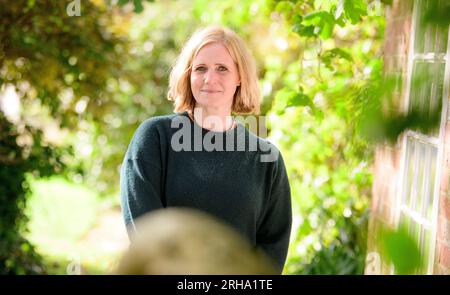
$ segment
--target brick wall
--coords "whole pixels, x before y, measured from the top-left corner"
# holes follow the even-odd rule
[[[449,187],[450,175],[450,119],[448,117],[445,130],[444,143],[443,162],[440,186],[440,195],[437,224],[436,249],[434,273],[439,274],[450,274],[450,191]],[[448,99],[450,103],[450,97]]]
[[[372,193],[371,215],[369,223],[368,253],[373,252],[378,252],[379,247],[376,232],[381,225],[393,227],[395,220],[395,203],[397,191],[400,187],[398,180],[400,176],[401,150],[403,138],[399,138],[395,145],[382,144],[377,147],[373,172],[374,178]],[[398,89],[394,94],[395,102],[394,106],[398,111],[405,100],[407,83],[408,55],[412,16],[413,0],[394,0],[392,6],[388,8],[386,22],[384,57],[386,74],[393,74],[401,76],[403,81],[402,85],[403,89]],[[450,112],[447,111],[447,119],[444,133],[443,152],[442,165],[440,179],[439,202],[434,270],[434,274],[450,274],[450,192],[449,188],[450,174]],[[378,273],[389,274],[391,269],[388,265],[382,264]],[[366,266],[366,273],[372,273]],[[450,97],[447,97],[448,105],[450,105]]]
[[[371,216],[369,221],[368,252],[379,252],[379,242],[378,238],[375,234],[381,226],[393,227],[395,220],[395,197],[399,188],[398,184],[398,180],[400,176],[400,168],[402,151],[401,148],[402,137],[398,141],[395,145],[383,144],[379,145],[375,152],[375,161],[373,169],[374,177],[372,191]],[[401,84],[404,89],[396,89],[393,95],[395,104],[393,104],[397,111],[401,111],[401,106],[405,99],[408,63],[408,54],[412,14],[412,1],[406,0],[394,1],[391,7],[389,7],[386,13],[386,23],[384,53],[385,73],[388,75],[395,75],[401,77],[403,82]],[[383,263],[380,267],[380,272],[384,274],[390,274],[390,267]],[[369,272],[366,266],[366,273],[370,273]]]

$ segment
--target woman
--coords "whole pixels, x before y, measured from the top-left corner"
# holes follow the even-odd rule
[[[283,160],[277,148],[267,141],[248,131],[242,123],[233,120],[231,114],[241,114],[258,113],[260,97],[254,61],[240,38],[232,31],[226,28],[214,26],[197,31],[186,44],[172,69],[169,85],[168,98],[175,102],[175,114],[150,118],[139,126],[126,153],[121,170],[121,202],[126,225],[129,233],[135,231],[134,220],[147,212],[168,207],[190,207],[209,213],[232,226],[255,246],[265,251],[273,260],[281,273],[286,259],[292,221],[290,188]]]

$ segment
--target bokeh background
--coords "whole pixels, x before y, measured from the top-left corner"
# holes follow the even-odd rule
[[[257,62],[262,99],[262,115],[267,116],[269,137],[280,149],[286,162],[292,190],[294,219],[292,237],[284,274],[363,274],[366,251],[368,210],[372,181],[373,150],[377,141],[395,139],[408,124],[394,130],[381,115],[381,99],[394,83],[382,75],[386,1],[305,0],[301,1],[246,0],[108,1],[102,0],[70,1],[0,0],[0,273],[13,274],[43,273],[54,274],[110,274],[129,243],[121,217],[118,192],[120,165],[130,140],[138,125],[149,117],[172,113],[172,104],[166,100],[168,73],[182,46],[192,32],[204,25],[221,24],[236,30],[247,43]]]

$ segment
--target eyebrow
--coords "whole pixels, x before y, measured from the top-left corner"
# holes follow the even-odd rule
[[[229,65],[221,63],[217,63],[214,65],[226,66],[224,67],[229,67]],[[195,64],[195,66],[200,66],[201,65],[206,66],[206,64],[202,63],[198,63],[200,64]]]

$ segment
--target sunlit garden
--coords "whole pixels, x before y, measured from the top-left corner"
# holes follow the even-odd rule
[[[348,0],[226,0],[133,1],[129,0],[50,1],[20,0],[1,5],[0,25],[0,274],[113,274],[129,244],[121,209],[120,194],[120,174],[122,162],[131,139],[138,126],[148,118],[173,113],[173,103],[167,100],[169,73],[183,45],[191,34],[199,28],[213,24],[230,27],[244,39],[255,59],[261,94],[261,116],[265,117],[269,140],[278,147],[284,158],[291,189],[293,218],[288,254],[282,274],[365,274],[367,254],[377,144],[395,143],[407,129],[418,128],[428,132],[440,124],[441,112],[398,114],[391,111],[397,106],[391,95],[407,84],[394,75],[386,75],[385,53],[387,14],[395,1]],[[423,259],[416,244],[408,234],[390,232],[379,235],[388,241],[379,240],[382,256],[403,273],[414,273]],[[440,18],[438,23],[448,27],[448,15]],[[416,76],[418,88],[426,78]],[[408,257],[402,258],[397,253],[407,253]]]

